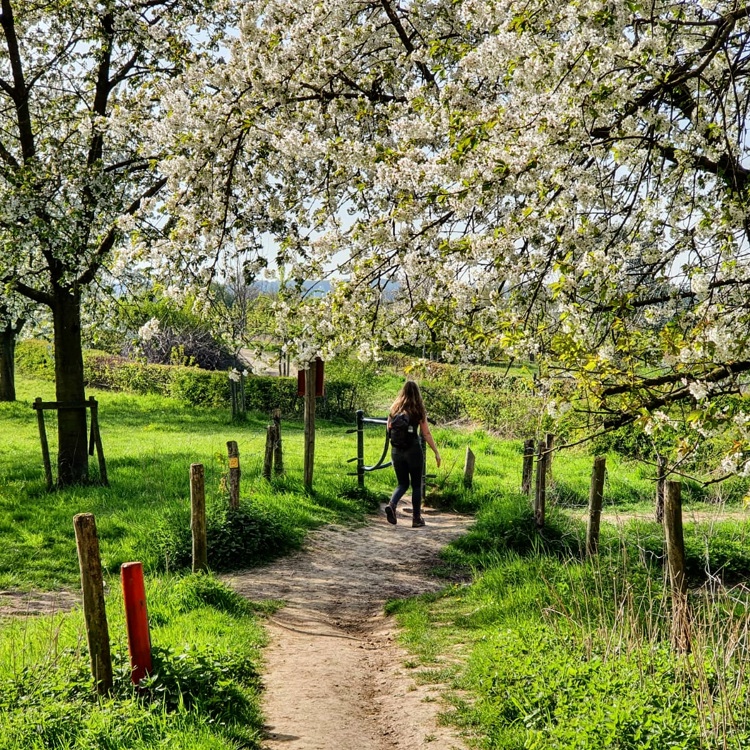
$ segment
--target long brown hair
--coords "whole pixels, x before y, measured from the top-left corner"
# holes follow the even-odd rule
[[[412,421],[420,423],[426,418],[426,412],[419,388],[416,382],[410,380],[405,382],[390,410],[390,415],[393,416],[402,412],[406,412]]]

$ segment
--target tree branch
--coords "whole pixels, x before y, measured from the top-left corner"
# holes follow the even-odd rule
[[[750,371],[750,361],[739,361],[718,366],[704,375],[700,376],[687,373],[673,373],[659,377],[643,379],[639,382],[611,386],[601,391],[604,397],[626,393],[638,389],[647,389],[677,383],[688,377],[705,382],[715,383],[740,373]],[[656,406],[665,404],[661,403]]]
[[[13,13],[10,0],[0,0],[0,25],[3,29],[14,83],[12,88],[8,92],[14,102],[22,152],[24,160],[30,160],[35,154],[35,146],[29,106],[28,91],[25,81],[23,68]]]
[[[101,267],[105,257],[110,251],[114,245],[117,235],[117,225],[113,224],[102,241],[100,243],[93,256],[92,261],[87,270],[79,276],[75,283],[75,286],[83,286],[91,282]],[[140,196],[131,203],[124,213],[127,215],[133,215],[138,211],[143,201],[157,194],[167,183],[167,178],[161,178]]]
[[[408,35],[398,15],[388,0],[381,0],[381,4],[391,24],[394,28],[409,56],[416,49]],[[418,61],[416,65],[422,75],[429,83],[434,84],[436,83],[434,76],[424,62]]]

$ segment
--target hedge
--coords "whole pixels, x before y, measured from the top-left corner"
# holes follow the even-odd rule
[[[209,371],[195,367],[148,364],[94,350],[86,350],[84,354],[84,377],[86,386],[143,394],[154,393],[172,397],[194,406],[229,408],[230,394],[228,373],[224,371]],[[268,413],[279,407],[285,417],[300,417],[303,412],[303,400],[297,396],[297,378],[256,376],[251,375],[244,380],[247,410]],[[328,380],[326,384],[326,396],[318,401],[317,412],[322,418],[352,417],[358,404],[366,402],[366,394],[359,393],[359,385],[343,380]],[[16,350],[16,368],[19,373],[47,380],[54,380],[54,349],[48,342],[37,340],[26,340],[18,343]]]

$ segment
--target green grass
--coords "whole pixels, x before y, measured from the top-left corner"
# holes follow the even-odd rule
[[[356,436],[346,434],[346,425],[319,422],[316,440],[315,492],[305,493],[301,484],[303,427],[298,421],[282,423],[286,475],[269,483],[261,475],[267,418],[257,414],[240,426],[231,424],[228,410],[189,407],[164,397],[94,392],[100,403],[101,429],[111,486],[74,487],[49,493],[45,491],[33,401],[36,396],[53,399],[51,383],[19,379],[19,402],[0,405],[0,540],[0,587],[53,589],[76,584],[79,575],[71,517],[77,513],[90,511],[96,515],[104,567],[114,575],[124,561],[142,560],[148,572],[171,570],[183,564],[189,551],[189,468],[192,463],[205,464],[207,500],[216,535],[236,529],[221,516],[226,504],[227,440],[237,440],[241,457],[241,503],[245,516],[239,521],[265,533],[256,543],[226,552],[212,567],[244,567],[298,546],[307,531],[322,523],[359,522],[377,500],[385,500],[394,486],[390,468],[366,475],[367,497],[357,499],[353,464],[346,461],[356,455]],[[523,450],[520,441],[501,441],[482,430],[434,429],[444,459],[442,468],[436,471],[430,453],[427,470],[437,475],[429,481],[428,500],[436,505],[470,512],[482,507],[498,495],[518,491]],[[653,468],[609,455],[604,510],[650,512],[654,490]],[[573,509],[586,507],[592,458],[582,450],[563,450],[555,455],[550,504]],[[365,461],[373,465],[382,452],[383,427],[367,426]],[[474,489],[467,492],[462,485],[463,458],[468,444],[477,456]],[[53,457],[55,452],[54,416],[47,412],[48,429]]]
[[[239,427],[230,424],[229,411],[192,408],[161,397],[94,392],[100,403],[100,424],[111,487],[93,485],[46,492],[35,415],[30,405],[34,397],[53,398],[49,383],[21,380],[17,404],[0,404],[0,426],[3,436],[0,457],[0,586],[52,588],[76,583],[78,572],[72,521],[74,514],[87,511],[96,515],[104,567],[115,574],[123,562],[140,558],[151,572],[165,568],[169,561],[159,558],[158,534],[171,524],[189,525],[189,469],[192,462],[205,464],[207,503],[214,508],[227,504],[224,478],[227,470],[226,441],[237,439],[241,457],[241,505],[256,507],[275,517],[287,542],[279,550],[287,549],[290,538],[298,543],[305,531],[323,523],[362,519],[365,507],[344,493],[355,481],[343,475],[341,453],[356,452],[354,439],[343,437],[343,427],[322,424],[317,435],[315,492],[309,496],[301,490],[302,424],[285,422],[282,427],[287,475],[269,483],[261,477],[266,420],[258,416]],[[53,457],[56,451],[54,420],[47,412],[48,431]]]
[[[445,553],[449,562],[471,567],[476,573],[471,585],[448,589],[442,593],[388,605],[404,629],[402,640],[416,655],[422,678],[447,684],[453,708],[443,718],[467,730],[477,748],[504,750],[578,750],[664,748],[699,750],[721,747],[739,750],[750,743],[750,599],[747,588],[705,584],[705,573],[696,562],[695,547],[708,540],[713,555],[723,554],[727,568],[746,581],[750,571],[747,561],[748,520],[725,522],[710,528],[703,524],[687,524],[688,567],[692,571],[693,651],[689,657],[676,654],[671,649],[669,592],[664,587],[662,548],[647,549],[656,537],[654,524],[637,523],[620,528],[604,524],[600,557],[588,562],[579,556],[584,527],[564,512],[552,510],[543,534],[535,533],[527,499],[512,494],[500,495],[480,509],[476,526]]]
[[[248,603],[207,575],[182,578],[168,577],[148,582],[147,593],[155,671],[136,692],[130,680],[122,602],[116,589],[106,598],[115,681],[111,697],[99,699],[92,693],[82,614],[78,611],[65,615],[9,620],[0,629],[0,746],[8,750],[85,747],[111,750],[164,747],[197,750],[230,750],[260,747],[262,720],[259,707],[261,649],[265,641],[264,631]]]
[[[102,392],[96,394],[111,486],[74,487],[49,493],[45,491],[33,398],[53,399],[51,383],[19,380],[19,403],[0,405],[0,587],[52,589],[79,586],[72,515],[86,511],[95,513],[110,594],[107,603],[117,674],[113,698],[93,700],[80,613],[5,621],[0,631],[0,746],[11,748],[254,748],[259,742],[258,682],[262,629],[252,608],[208,576],[180,577],[189,560],[189,466],[205,464],[210,533],[209,563],[214,569],[251,566],[296,547],[308,531],[324,523],[358,524],[392,491],[391,469],[366,475],[367,494],[360,498],[353,475],[357,437],[345,434],[347,425],[318,422],[314,492],[306,494],[301,483],[303,428],[299,422],[282,423],[286,475],[267,483],[261,474],[267,418],[255,414],[242,426],[231,425],[229,411],[191,408],[169,399]],[[749,612],[746,590],[712,586],[694,594],[696,647],[690,659],[678,659],[670,652],[661,529],[651,521],[654,487],[652,468],[609,455],[604,512],[646,517],[619,526],[603,524],[601,558],[595,563],[581,561],[582,512],[587,500],[592,458],[581,448],[555,454],[547,527],[541,535],[534,531],[529,500],[519,496],[522,442],[500,440],[483,430],[433,429],[445,463],[437,472],[430,453],[428,503],[478,514],[475,526],[445,553],[445,567],[473,571],[473,584],[389,606],[400,618],[420,679],[441,681],[453,687],[451,720],[467,728],[480,748],[548,748],[564,750],[743,747],[750,743]],[[143,560],[149,575],[148,600],[157,670],[144,693],[135,693],[129,685],[117,571],[128,560]],[[702,586],[709,571],[730,583],[750,577],[747,519],[685,523],[691,585]],[[226,441],[238,441],[242,470],[240,514],[226,514]],[[383,451],[383,427],[367,426],[365,461],[373,464]],[[462,487],[463,459],[469,444],[477,457],[473,490]],[[706,493],[692,485],[686,488],[687,509],[708,509]],[[380,395],[384,409],[395,384],[385,378]],[[55,452],[53,417],[48,413],[48,433]]]

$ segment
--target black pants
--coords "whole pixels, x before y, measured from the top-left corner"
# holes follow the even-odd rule
[[[398,484],[391,497],[390,504],[395,509],[398,503],[411,485],[412,493],[413,519],[419,519],[421,514],[422,488],[422,478],[424,462],[424,455],[420,443],[416,441],[411,447],[404,449],[392,448],[391,456]]]

